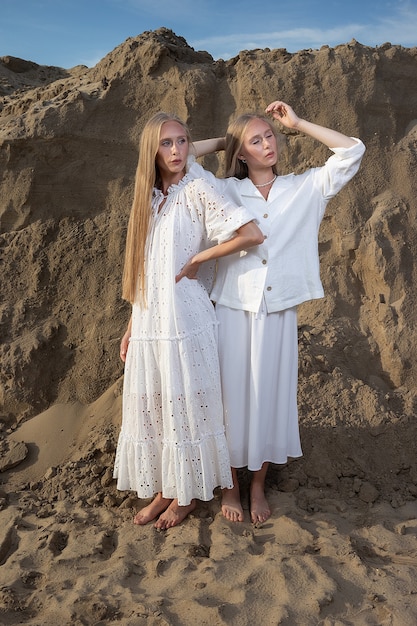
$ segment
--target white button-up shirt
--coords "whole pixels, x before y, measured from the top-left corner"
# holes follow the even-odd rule
[[[266,200],[248,177],[242,180],[234,178],[217,179],[209,173],[203,172],[217,185],[218,189],[238,205],[243,205],[250,210],[266,238],[264,243],[245,251],[219,259],[216,280],[210,297],[213,301],[232,308],[258,312],[263,299],[267,312],[280,311],[297,305],[305,301],[324,297],[324,292],[320,277],[318,246],[319,227],[327,204],[357,172],[365,150],[364,144],[358,138],[351,148],[332,148],[333,154],[322,167],[313,168],[299,175],[291,174],[277,177]]]

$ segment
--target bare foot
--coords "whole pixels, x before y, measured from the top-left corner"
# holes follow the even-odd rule
[[[251,502],[250,510],[251,508],[251,519],[254,524],[258,523],[262,523],[266,521],[271,515],[271,511],[265,496],[263,489],[257,486],[252,484],[250,498]]]
[[[242,505],[240,499],[240,491],[237,481],[232,489],[222,489],[222,512],[224,517],[230,521],[235,522],[242,522],[244,519],[244,515]]]
[[[164,511],[166,510],[172,501],[171,499],[163,498],[161,493],[158,493],[152,502],[148,505],[143,508],[135,515],[134,520],[134,524],[140,525],[144,525],[157,517]]]
[[[176,526],[182,522],[194,509],[196,505],[195,500],[192,500],[190,504],[185,506],[178,506],[178,500],[174,499],[165,511],[160,516],[154,525],[155,528],[165,530],[172,527]]]

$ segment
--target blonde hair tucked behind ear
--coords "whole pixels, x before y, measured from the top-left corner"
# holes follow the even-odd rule
[[[153,188],[161,185],[159,173],[156,161],[162,125],[167,122],[174,121],[178,123],[183,127],[189,143],[191,143],[189,130],[183,121],[176,116],[161,112],[154,115],[146,124],[141,135],[139,149],[139,156],[135,179],[134,196],[128,225],[126,243],[125,258],[122,287],[122,297],[132,304],[137,298],[143,307],[146,303],[145,293],[146,281],[146,257],[145,259],[147,238],[149,231],[151,212],[151,205]]]
[[[238,158],[243,144],[248,125],[253,120],[261,120],[268,124],[278,141],[278,135],[276,130],[269,119],[261,115],[253,113],[248,113],[240,116],[230,123],[226,132],[225,149],[225,173],[226,177],[234,177],[241,179],[248,177],[248,165]],[[272,168],[277,175],[276,165]]]

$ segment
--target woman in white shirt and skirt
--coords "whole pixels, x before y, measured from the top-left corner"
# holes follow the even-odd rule
[[[329,147],[333,153],[322,167],[312,168],[299,175],[292,174],[279,176],[277,171],[278,145],[275,125],[266,117],[253,114],[242,115],[229,126],[226,138],[207,140],[197,147],[198,153],[226,148],[226,179],[210,178],[228,198],[247,207],[256,219],[265,237],[264,243],[245,251],[219,259],[216,280],[210,298],[215,302],[219,328],[219,346],[226,433],[231,459],[234,487],[223,491],[222,506],[223,516],[232,521],[244,521],[236,469],[246,467],[253,472],[250,490],[250,515],[253,523],[263,523],[271,514],[264,487],[269,463],[284,464],[288,459],[302,456],[299,432],[297,402],[298,358],[297,323],[297,304],[324,296],[320,275],[318,248],[318,231],[327,204],[358,171],[366,146],[359,140],[299,118],[288,104],[276,100],[267,107],[266,112],[286,127],[308,135]]]

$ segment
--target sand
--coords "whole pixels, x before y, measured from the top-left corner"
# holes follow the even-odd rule
[[[0,624],[161,626],[230,625],[412,626],[417,622],[417,472],[415,451],[417,392],[416,269],[417,51],[389,44],[373,49],[354,41],[342,46],[289,53],[283,49],[243,51],[231,61],[214,61],[206,52],[197,52],[173,32],[163,29],[126,40],[92,69],[46,67],[11,57],[0,58],[0,243],[1,247],[0,314]],[[246,110],[260,110],[277,97],[287,100],[299,114],[362,139],[368,148],[359,174],[329,206],[320,231],[320,252],[325,298],[299,307],[299,405],[303,458],[269,469],[267,493],[273,515],[264,525],[252,526],[246,507],[244,523],[229,523],[221,516],[219,492],[210,503],[201,503],[183,524],[167,531],[133,525],[133,516],[146,502],[116,490],[112,475],[115,447],[120,426],[123,370],[117,350],[130,312],[120,296],[124,241],[132,193],[138,138],[144,121],[157,109],[173,110],[189,122],[195,138],[223,134],[230,118]],[[282,134],[281,172],[298,171],[323,163],[328,151],[307,138],[287,131]],[[208,157],[203,163],[221,174],[222,157]],[[241,471],[245,497],[249,476]]]

